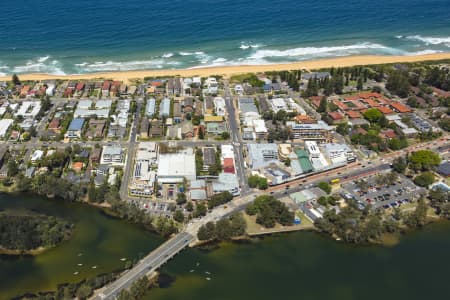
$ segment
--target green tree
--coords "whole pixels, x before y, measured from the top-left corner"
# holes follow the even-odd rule
[[[426,150],[418,150],[420,151],[411,152],[413,153],[408,157],[410,169],[411,168],[415,171],[425,171],[430,170],[439,165],[441,161],[439,154],[432,152],[434,151]]]
[[[327,101],[327,97],[322,97],[318,108],[316,112],[323,113],[327,111],[327,106],[328,102]]]
[[[389,76],[388,81],[387,79],[386,87],[390,92],[399,96],[400,97],[407,97],[410,89],[410,84],[408,79],[408,75],[401,71],[393,71]]]
[[[379,119],[383,116],[381,112],[378,109],[374,108],[370,108],[365,112],[363,114],[364,118],[366,118],[369,122],[374,123],[378,122]]]
[[[359,77],[357,83],[357,90],[361,91],[363,88],[363,78],[361,77]]]
[[[228,132],[224,131],[223,133],[222,131],[221,138],[224,140],[228,140],[230,138],[230,134]]]
[[[318,185],[318,187],[328,194],[332,193],[331,192],[331,186],[326,182],[320,182]]]
[[[8,162],[7,166],[8,172],[8,176],[13,177],[17,175],[19,171],[17,163],[14,159],[10,159]]]
[[[14,85],[20,85],[21,83],[18,76],[16,75],[18,74],[13,74],[12,77],[12,81]]]
[[[403,174],[405,171],[407,167],[407,163],[406,159],[402,157],[398,157],[393,160],[392,167],[396,172]]]
[[[185,194],[186,193],[180,192],[177,193],[176,203],[179,205],[181,205],[187,202],[187,198]]]
[[[205,204],[203,203],[198,203],[196,206],[195,212],[194,213],[194,217],[198,217],[205,216],[207,211],[207,208]]]
[[[216,239],[216,234],[215,225],[213,222],[209,222],[200,227],[197,234],[198,239],[203,241],[208,240],[212,240]]]
[[[179,210],[176,210],[173,217],[175,221],[176,221],[180,223],[182,223],[184,220],[184,215],[182,211],[178,209]]]
[[[427,206],[424,200],[425,199],[420,198],[418,202],[415,210],[406,217],[404,221],[406,225],[413,228],[421,227],[426,224],[427,216]]]
[[[188,201],[190,202],[187,202],[186,206],[186,210],[190,212],[192,212],[194,208],[192,201]]]
[[[418,175],[414,178],[414,183],[419,186],[424,187],[429,187],[434,181],[435,180],[434,175],[432,172],[423,172],[422,174]]]
[[[82,284],[77,290],[76,295],[78,299],[83,300],[88,298],[92,293],[92,288],[87,284]]]

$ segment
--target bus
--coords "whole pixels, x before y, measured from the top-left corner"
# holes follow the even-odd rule
[[[340,179],[338,178],[334,179],[333,178],[330,182],[330,184],[338,184],[340,181]]]

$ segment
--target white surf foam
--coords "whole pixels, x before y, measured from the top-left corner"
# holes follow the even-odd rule
[[[409,56],[424,55],[426,55],[440,53],[444,52],[443,51],[437,50],[426,49],[428,50],[424,50],[413,52],[408,53],[405,55]]]
[[[122,62],[110,61],[104,62],[86,63],[86,62],[79,64],[75,65],[85,72],[112,71],[124,71],[144,69],[158,68],[162,68],[164,61],[162,60],[146,60],[142,61],[134,61]]]
[[[24,65],[18,65],[13,67],[11,71],[13,73],[45,73],[55,75],[66,75],[64,71],[62,70],[60,62],[56,60],[48,61],[49,57],[39,57],[39,58],[32,60],[27,61]]]
[[[395,54],[400,54],[404,51],[394,48],[390,48],[380,44],[370,43],[366,42],[352,45],[337,46],[323,47],[302,47],[283,50],[258,50],[253,54],[248,57],[251,59],[257,59],[275,57],[275,58],[282,57],[287,57],[314,56],[342,56],[361,53],[361,51],[368,50],[380,50],[383,52]]]
[[[261,44],[255,44],[251,42],[241,42],[241,44],[239,48],[243,50],[250,49],[258,48],[264,46]]]
[[[424,43],[427,45],[444,45],[448,47],[450,47],[450,37],[426,37],[419,35],[415,35],[413,36],[409,36],[405,37],[406,39],[411,40],[419,41]]]
[[[51,57],[49,56],[42,56],[44,57],[40,57],[36,60],[40,63],[42,63],[46,61]]]

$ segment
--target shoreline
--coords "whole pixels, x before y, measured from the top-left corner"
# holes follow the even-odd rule
[[[399,63],[410,63],[428,61],[434,61],[450,59],[450,52],[446,53],[441,53],[411,56],[364,55],[340,57],[276,64],[254,65],[222,66],[192,68],[188,69],[162,69],[148,70],[118,71],[65,75],[56,75],[40,73],[36,73],[18,74],[20,79],[26,81],[35,81],[53,79],[69,80],[74,79],[83,80],[89,80],[102,78],[122,81],[126,82],[147,77],[172,76],[178,76],[187,77],[198,76],[205,77],[215,75],[231,76],[236,74],[265,72],[272,71],[294,70],[303,69],[310,70],[334,67],[348,67],[360,65],[373,65]],[[9,81],[12,76],[0,76],[0,81]]]

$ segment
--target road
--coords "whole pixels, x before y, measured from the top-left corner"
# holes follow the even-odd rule
[[[230,90],[228,80],[224,80],[224,95],[225,101],[227,108],[228,120],[229,124],[231,141],[234,148],[235,157],[236,171],[241,188],[241,195],[244,196],[249,193],[249,189],[247,183],[246,169],[244,164],[243,147],[243,142],[241,137],[239,125],[238,124],[236,110],[234,106],[234,100]]]
[[[97,292],[93,299],[100,300],[106,299],[108,300],[116,299],[121,290],[131,288],[132,283],[138,279],[157,270],[162,265],[195,240],[194,236],[185,232],[181,232],[161,245],[161,246],[154,250],[131,269],[126,272],[116,281]]]
[[[133,166],[136,149],[136,145],[137,143],[136,139],[137,133],[137,129],[139,122],[139,118],[142,105],[142,101],[138,100],[136,103],[136,110],[134,114],[133,122],[131,127],[129,140],[127,146],[127,158],[125,166],[120,190],[120,195],[122,200],[129,200],[128,191],[129,181],[132,176],[131,172],[134,170]]]

